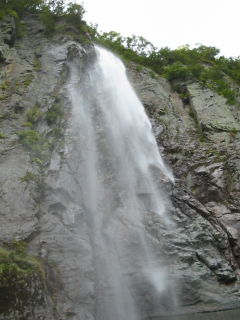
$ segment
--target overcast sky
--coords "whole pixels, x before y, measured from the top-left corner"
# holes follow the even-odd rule
[[[158,47],[163,47],[167,46],[173,49],[185,44],[194,45],[198,43],[210,46],[214,46],[220,49],[222,54],[226,56],[240,56],[240,0],[121,0],[117,1],[113,0],[76,0],[80,3],[82,2],[86,11],[85,18],[87,22],[97,23],[101,31],[116,31],[125,36],[134,34],[144,37]]]

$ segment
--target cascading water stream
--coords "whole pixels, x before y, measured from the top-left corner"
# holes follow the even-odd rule
[[[71,74],[68,87],[73,109],[72,129],[79,158],[78,165],[75,171],[79,184],[81,197],[80,202],[86,213],[91,241],[91,245],[94,251],[94,259],[96,291],[96,305],[95,316],[96,320],[136,320],[143,319],[146,315],[144,310],[160,306],[163,293],[169,292],[169,284],[166,279],[167,275],[162,259],[155,251],[154,245],[145,230],[144,219],[150,213],[158,215],[164,223],[168,224],[165,199],[155,178],[156,173],[164,179],[173,180],[172,174],[165,166],[159,153],[152,129],[143,107],[133,90],[127,78],[124,66],[116,56],[104,49],[96,47],[97,59],[81,74],[75,64],[71,64]]]

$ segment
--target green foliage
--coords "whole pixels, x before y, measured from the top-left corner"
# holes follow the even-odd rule
[[[32,82],[33,80],[33,75],[32,74],[28,74],[27,77],[26,75],[23,81],[23,84],[26,89]]]
[[[18,15],[16,11],[11,9],[7,7],[4,7],[0,5],[0,20],[4,19],[6,16],[10,16],[15,18],[18,19]]]
[[[64,110],[63,106],[59,103],[55,103],[47,112],[46,117],[47,123],[50,125],[57,123],[63,116],[64,114]]]
[[[226,58],[222,56],[217,61],[218,66],[222,69],[224,73],[231,77],[239,86],[240,84],[240,57],[236,58]]]
[[[41,66],[42,68],[41,63],[41,62],[39,58],[35,58],[34,63],[33,61],[34,69],[36,72],[40,72],[41,70]]]
[[[233,105],[237,103],[236,99],[236,95],[235,91],[229,88],[225,88],[227,89],[224,89],[218,92],[221,94],[227,99],[227,103],[231,105]]]
[[[31,183],[35,185],[37,191],[41,193],[44,189],[45,185],[44,180],[43,161],[38,158],[34,158],[33,157],[32,162],[36,164],[38,171],[38,173],[36,174],[30,171],[27,171],[25,175],[19,178],[20,183],[24,183],[27,186]],[[34,161],[34,159],[36,160],[38,161]]]
[[[45,3],[45,7],[46,7],[55,15],[59,16],[63,14],[64,10],[64,0],[46,0]]]
[[[27,304],[29,300],[33,299],[34,286],[33,282],[37,279],[39,279],[41,283],[44,279],[44,271],[42,266],[39,260],[32,256],[27,254],[26,249],[26,244],[22,241],[13,241],[13,243],[9,245],[9,249],[0,248],[0,298],[1,302],[0,307],[0,315],[6,315],[14,309],[16,311],[22,311]]]
[[[26,148],[31,149],[33,145],[40,142],[41,140],[41,134],[37,132],[34,130],[28,129],[30,130],[27,130],[21,131],[17,133],[21,142]]]
[[[156,75],[152,70],[148,72],[150,73],[149,74],[152,79],[156,79]]]
[[[22,241],[19,247],[15,250],[6,250],[0,247],[0,288],[4,287],[8,287],[9,285],[13,284],[13,278],[11,282],[11,278],[7,276],[11,274],[17,283],[14,284],[22,284],[26,275],[27,277],[31,274],[36,272],[42,275],[43,274],[41,265],[37,259],[31,256],[27,255],[26,250],[22,246]],[[14,245],[18,246],[17,241],[16,240]]]
[[[71,2],[65,4],[64,0],[5,0],[0,0],[0,19],[3,19],[5,16],[10,15],[17,19],[17,29],[22,29],[16,32],[20,38],[23,35],[24,31],[20,22],[18,18],[23,16],[27,13],[34,13],[38,14],[45,26],[46,34],[50,35],[54,32],[55,28],[56,21],[61,17],[65,18],[68,23],[73,25],[78,28],[82,25],[83,21],[82,20],[85,11],[82,5]]]
[[[222,79],[224,75],[222,71],[218,68],[215,66],[214,66],[210,68],[204,68],[206,69],[202,70],[202,75],[201,73],[202,78],[206,78],[203,80],[208,80],[217,81]]]
[[[26,24],[18,19],[15,19],[16,23],[16,37],[20,39],[21,38],[27,33],[27,29]]]
[[[186,80],[190,78],[190,74],[191,75],[189,70],[188,67],[179,62],[175,62],[175,63],[165,67],[165,75],[167,79],[171,81],[176,80]]]
[[[43,114],[38,105],[36,105],[36,106],[28,110],[26,115],[28,123],[35,124],[36,124],[43,118]]]
[[[19,137],[20,142],[26,149],[30,151],[30,157],[33,165],[37,171],[36,173],[30,172],[32,171],[27,171],[25,175],[19,178],[20,182],[27,184],[34,183],[39,196],[41,197],[45,190],[45,185],[44,181],[45,177],[44,170],[45,165],[48,163],[50,153],[52,146],[49,139],[46,134],[37,132],[37,131],[30,129],[22,131],[17,133]]]
[[[171,81],[177,80],[184,81],[194,79],[199,81],[204,85],[214,90],[225,97],[228,103],[232,104],[236,103],[236,94],[231,88],[228,82],[224,77],[224,74],[228,75],[233,81],[240,85],[240,58],[232,58],[218,57],[220,49],[199,45],[192,49],[187,44],[174,50],[167,47],[158,49],[150,42],[144,38],[134,35],[130,37],[123,37],[118,33],[113,31],[107,32],[98,32],[96,25],[89,26],[82,20],[85,11],[82,5],[71,2],[65,4],[64,0],[0,0],[0,19],[8,15],[15,17],[17,22],[17,32],[21,37],[26,31],[25,26],[21,24],[18,18],[28,12],[33,13],[37,13],[44,24],[47,35],[52,35],[56,28],[57,22],[64,18],[68,25],[72,25],[76,31],[60,23],[57,26],[59,32],[71,35],[75,40],[87,44],[89,43],[89,34],[98,43],[110,49],[121,56],[124,61],[132,61],[140,65],[151,68],[155,73],[166,76]],[[50,110],[47,116],[48,124],[53,123],[58,119],[54,110]],[[27,87],[31,84],[33,78],[30,74],[23,82],[24,86]],[[41,71],[41,64],[39,60],[35,60],[34,65],[35,71]],[[6,95],[0,95],[0,100],[7,99]]]
[[[199,45],[199,46],[191,50],[189,50],[196,54],[196,56],[198,56],[200,57],[202,62],[206,62],[213,63],[211,62],[215,61],[216,57],[220,52],[220,50],[214,47],[208,47],[203,45]]]
[[[10,84],[9,81],[5,80],[0,86],[0,89],[4,91],[8,89]]]
[[[188,92],[181,92],[180,94],[179,92],[179,96],[183,102],[184,103],[186,104],[189,103],[189,96]]]
[[[56,123],[57,119],[58,119],[58,115],[55,111],[50,109],[51,110],[48,110],[46,117],[47,123],[50,125],[54,123]]]
[[[20,182],[23,183],[29,184],[31,182],[35,182],[36,178],[36,175],[29,171],[28,170],[24,176],[19,178]]]
[[[195,117],[194,113],[192,109],[189,109],[188,113],[191,118],[195,119]]]
[[[229,84],[226,81],[222,80],[218,79],[220,80],[215,81],[215,83],[213,83],[214,88],[218,93],[226,98],[228,103],[231,104],[235,104],[236,102],[236,93],[231,89]]]
[[[51,130],[51,135],[56,138],[63,138],[64,136],[62,128],[58,127],[56,127]]]
[[[49,145],[44,135],[36,131],[31,129],[27,129],[19,132],[17,134],[22,145],[28,150],[33,152],[33,154],[40,156],[38,157],[43,157],[45,152],[49,150]]]
[[[23,127],[29,127],[29,129],[24,130],[17,132],[18,137],[20,142],[30,153],[31,164],[34,169],[34,173],[28,170],[25,175],[19,178],[20,182],[28,185],[32,182],[34,184],[38,193],[39,197],[41,197],[45,190],[45,185],[44,181],[45,177],[45,173],[44,168],[48,163],[53,146],[56,142],[58,138],[62,138],[63,134],[61,127],[59,125],[62,118],[64,114],[64,109],[62,104],[56,101],[46,113],[42,112],[39,105],[37,104],[32,108],[28,110],[26,114],[26,118],[27,122],[23,123]],[[41,133],[36,130],[37,126],[38,122],[42,120],[46,120],[48,124],[52,126],[51,130],[47,130]]]
[[[227,101],[227,103],[231,105],[236,103],[237,102],[236,99],[237,95],[235,91],[231,89],[231,88],[228,82],[224,79],[224,75],[218,77],[214,76],[208,71],[209,72],[204,72],[201,77],[202,82],[208,87],[212,90],[216,91],[219,94],[225,97]]]
[[[63,0],[47,0],[49,1],[45,1],[45,4],[41,6],[41,11],[40,9],[39,14],[40,18],[45,26],[46,30],[45,32],[49,37],[55,31],[56,27],[56,22],[57,22],[59,18],[64,18],[67,23],[79,29],[85,24],[82,20],[85,11],[82,5],[71,2],[70,2],[66,5],[65,5]]]
[[[232,128],[230,132],[230,134],[233,136],[231,137],[235,137],[238,133],[240,131],[235,128]]]
[[[34,78],[33,74],[32,73],[28,73],[26,74],[21,76],[18,80],[17,82],[16,80],[16,86],[17,88],[22,87],[26,88],[29,87],[32,82]]]
[[[114,52],[120,55],[123,60],[128,61],[133,61],[141,65],[145,65],[144,61],[145,61],[146,54],[147,54],[141,46],[141,44],[138,45],[138,38],[139,37],[133,36],[134,39],[131,43],[130,37],[126,38],[122,37],[119,33],[113,31],[109,32],[102,33],[98,33],[94,26],[92,29],[90,33],[95,36],[95,41],[99,44],[103,46],[108,48]],[[136,50],[136,51],[132,49],[130,48],[136,48]],[[140,39],[139,42],[143,43]],[[140,51],[139,53],[138,49],[139,47]],[[146,51],[149,49],[147,47]]]
[[[200,64],[194,63],[190,65],[189,64],[189,68],[188,66],[190,74],[195,78],[200,79],[201,75],[204,71],[204,67]]]
[[[15,250],[17,254],[21,255],[25,255],[26,254],[27,246],[26,242],[17,240],[15,240],[12,242],[12,246],[14,250]]]
[[[201,143],[204,143],[208,141],[206,137],[202,135],[200,135],[199,140]]]
[[[5,139],[6,137],[6,135],[4,134],[0,133],[0,139]]]
[[[67,6],[65,14],[67,21],[71,22],[73,25],[77,25],[80,23],[81,23],[83,16],[85,12],[85,11],[82,5],[71,2]]]
[[[125,44],[127,48],[133,51],[138,53],[139,55],[144,56],[149,55],[153,50],[157,50],[156,49],[151,42],[150,42],[141,36],[139,37],[135,35],[131,36],[133,37],[128,37],[124,39]]]
[[[136,68],[135,68],[137,72],[139,72],[143,70],[143,66],[141,65],[137,65]]]
[[[42,166],[43,165],[43,161],[40,159],[36,157],[34,157],[33,159],[32,157],[32,162],[38,165],[38,166]]]
[[[22,125],[22,127],[27,127],[31,128],[33,125],[33,123],[29,122],[24,122]]]
[[[1,0],[0,3],[1,8],[4,10],[11,10],[17,13],[17,15],[22,16],[25,12],[35,13],[39,10],[41,6],[44,2],[44,0]]]
[[[205,86],[210,88],[226,98],[229,104],[236,104],[237,94],[231,88],[229,82],[224,75],[227,75],[240,86],[240,58],[232,58],[218,57],[219,53],[219,49],[200,45],[192,49],[187,45],[181,47],[177,49],[173,50],[167,47],[159,49],[155,48],[152,44],[143,38],[134,36],[125,38],[118,33],[113,31],[107,33],[97,32],[97,26],[91,26],[92,30],[91,34],[95,37],[96,42],[110,49],[119,55],[126,61],[132,61],[144,66],[151,68],[154,72],[166,77],[170,82],[177,80],[181,81],[192,80],[197,80]]]
[[[54,32],[55,28],[56,18],[54,14],[52,12],[48,6],[43,6],[40,13],[39,12],[39,16],[41,20],[45,27],[45,34],[48,35],[52,34]]]

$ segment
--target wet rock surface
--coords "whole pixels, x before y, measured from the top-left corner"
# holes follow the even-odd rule
[[[0,180],[1,184],[0,197],[0,245],[3,247],[16,240],[27,241],[29,253],[38,257],[43,262],[45,275],[38,294],[40,298],[27,301],[21,311],[12,309],[0,316],[1,319],[72,319],[81,314],[81,319],[93,319],[93,310],[85,312],[83,306],[91,303],[91,294],[93,282],[85,280],[85,274],[79,275],[81,268],[91,273],[90,259],[91,251],[84,238],[86,234],[83,220],[80,224],[81,210],[73,204],[68,186],[77,189],[71,170],[66,166],[60,167],[64,153],[64,140],[62,135],[69,112],[64,87],[68,74],[67,62],[69,58],[69,52],[74,49],[80,58],[85,55],[85,49],[67,37],[58,36],[50,41],[43,34],[44,29],[40,22],[35,17],[29,16],[24,21],[26,28],[26,34],[20,39],[16,39],[14,45],[10,38],[14,25],[13,20],[5,21],[1,31],[1,47],[0,51],[1,69],[0,79],[1,111],[0,117],[2,138],[0,142],[1,154],[0,158],[1,168]],[[61,113],[56,124],[49,115],[49,110],[58,103],[65,106],[65,116]],[[41,141],[27,140],[27,145],[22,144],[19,139],[19,132],[25,132],[27,138],[30,133],[34,137],[42,137],[45,141]],[[35,123],[29,123],[29,116],[37,110],[39,117]],[[74,224],[71,218],[78,211],[79,223]],[[36,285],[35,281],[29,282],[29,289],[34,292]],[[5,288],[0,288],[2,295]],[[55,129],[60,126],[62,131]],[[81,243],[83,250],[79,250]]]
[[[79,68],[85,68],[87,55],[92,56],[92,49],[80,46],[66,36],[57,36],[49,41],[44,35],[44,28],[35,17],[29,17],[25,20],[27,32],[22,39],[15,39],[15,28],[13,20],[5,21],[0,27],[0,118],[2,139],[0,139],[0,163],[1,167],[0,182],[0,245],[3,246],[15,239],[27,241],[30,254],[40,257],[44,265],[45,273],[44,284],[41,288],[41,299],[29,304],[24,314],[11,312],[2,319],[15,320],[21,319],[70,320],[95,320],[96,286],[94,279],[93,250],[90,241],[87,225],[87,212],[80,204],[81,193],[75,173],[79,165],[76,145],[77,141],[71,133],[71,112],[65,87],[68,74],[68,62],[76,57],[80,58]],[[129,69],[129,76],[151,120],[154,132],[165,160],[173,170],[176,180],[175,184],[165,183],[164,189],[171,202],[168,213],[173,224],[172,228],[163,227],[160,218],[151,213],[146,215],[145,223],[150,239],[161,252],[169,265],[181,307],[189,312],[210,310],[239,305],[240,225],[240,153],[239,112],[236,106],[228,106],[223,98],[208,90],[203,89],[197,84],[186,84],[190,97],[189,101],[183,103],[166,80],[152,74],[146,69],[139,71],[132,65]],[[34,126],[34,130],[48,138],[45,143],[52,145],[44,150],[44,160],[32,155],[32,150],[27,149],[20,142],[17,133],[27,129],[27,112],[37,105],[44,115],[57,103],[64,105],[64,115],[55,126],[43,115]],[[56,135],[56,126],[61,128],[61,135]]]
[[[215,309],[233,304],[238,307],[240,301],[239,282],[239,239],[240,235],[239,222],[239,203],[238,199],[239,187],[237,182],[239,178],[239,166],[236,161],[239,157],[239,111],[237,106],[229,106],[224,98],[209,90],[202,88],[196,83],[187,83],[189,98],[187,102],[180,99],[165,79],[160,78],[156,74],[154,79],[146,68],[139,73],[133,64],[128,69],[129,78],[132,82],[139,97],[143,102],[152,122],[154,131],[160,146],[160,150],[168,164],[172,167],[176,180],[176,184],[166,188],[172,202],[172,207],[169,212],[176,228],[172,234],[168,231],[163,232],[159,223],[153,222],[148,226],[149,233],[157,235],[166,248],[166,252],[175,257],[173,268],[177,281],[180,281],[179,303],[187,310],[200,310]],[[155,99],[152,98],[153,91]]]

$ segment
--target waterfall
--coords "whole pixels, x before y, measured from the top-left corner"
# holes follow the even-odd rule
[[[136,95],[127,78],[125,68],[121,60],[105,49],[96,47],[96,60],[81,73],[74,62],[70,65],[71,73],[68,87],[72,108],[72,133],[79,164],[74,169],[76,178],[79,182],[80,196],[79,202],[84,209],[88,225],[89,233],[94,254],[94,260],[96,301],[95,320],[139,320],[149,315],[154,308],[162,308],[164,296],[170,299],[167,267],[158,252],[158,246],[145,230],[145,219],[151,214],[156,215],[166,225],[170,223],[166,211],[166,200],[159,184],[160,180],[173,180],[172,174],[166,167],[159,153],[149,120],[140,101]]]

